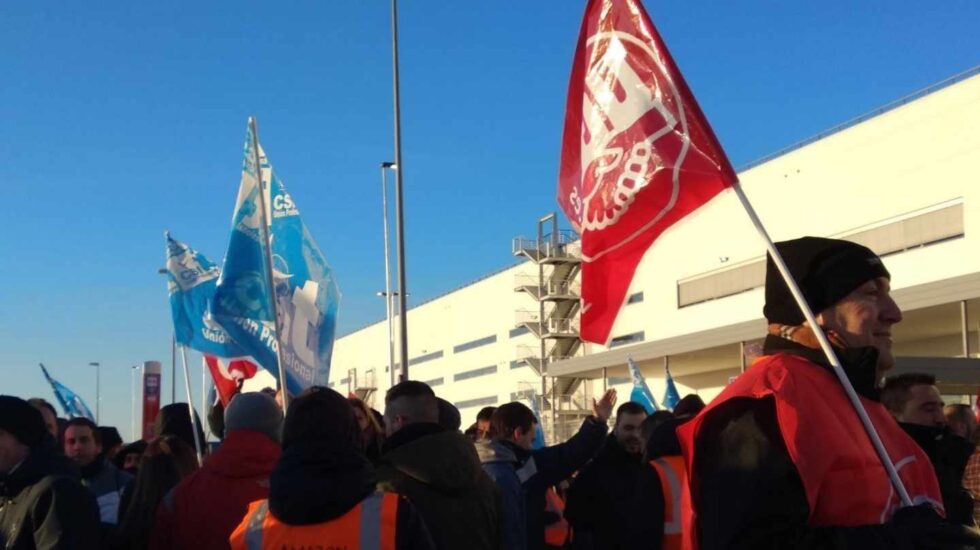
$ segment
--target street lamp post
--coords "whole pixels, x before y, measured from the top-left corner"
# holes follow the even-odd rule
[[[402,196],[403,168],[401,148],[400,104],[397,18],[397,0],[391,0],[392,37],[393,77],[394,146],[395,157],[394,162],[397,167],[395,182],[397,261],[399,301],[399,327],[400,359],[403,381],[408,379],[408,342],[407,323],[405,257],[403,202]]]
[[[398,315],[396,309],[397,306],[394,300],[399,293],[380,291],[375,294],[380,297],[384,297],[386,301],[387,315],[387,321],[389,340],[388,346],[389,350],[389,382],[391,388],[396,384],[394,353],[394,318]]]
[[[100,420],[100,400],[101,402],[100,393],[100,362],[90,362],[88,366],[92,366],[96,367],[96,424],[99,424]]]
[[[176,343],[174,330],[172,328],[171,357],[171,403],[176,403]],[[166,267],[158,269],[158,274],[167,275],[169,271]]]
[[[386,174],[388,169],[398,169],[393,162],[383,162],[381,166],[382,186],[382,203],[383,217],[384,249],[385,287],[383,294],[386,304],[386,316],[388,328],[389,347],[389,370],[390,386],[395,386],[394,349],[393,312],[393,298],[391,288],[390,257],[388,217],[387,196],[388,198]]]

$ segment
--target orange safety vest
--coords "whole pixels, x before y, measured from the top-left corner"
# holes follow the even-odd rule
[[[229,540],[232,550],[280,550],[284,548],[333,548],[351,550],[394,550],[398,501],[398,494],[375,492],[342,516],[323,523],[307,525],[289,525],[281,522],[268,511],[268,499],[252,502],[242,522],[231,535]]]
[[[545,541],[547,546],[563,547],[567,541],[569,533],[569,525],[567,521],[564,517],[564,503],[553,487],[549,487],[545,494],[545,510],[557,514],[559,518],[558,520],[545,526]]]
[[[660,479],[664,500],[664,515],[663,536],[661,548],[665,550],[682,550],[682,499],[683,489],[687,484],[687,475],[683,456],[665,456],[650,461],[650,465],[654,468]]]
[[[795,354],[782,353],[759,358],[750,369],[738,377],[696,418],[677,430],[688,471],[693,473],[695,443],[698,430],[713,409],[733,398],[762,398],[774,396],[777,422],[788,453],[800,476],[809,506],[808,525],[813,526],[851,526],[881,524],[888,522],[901,503],[857,415],[835,375],[827,369]],[[926,454],[903,430],[880,403],[859,397],[866,411],[914,504],[929,503],[941,514],[945,514],[934,469]],[[696,549],[696,513],[690,493],[683,494],[685,548]],[[696,492],[698,480],[692,473],[689,487]]]

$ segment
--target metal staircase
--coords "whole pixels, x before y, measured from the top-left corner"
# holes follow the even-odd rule
[[[363,377],[358,377],[358,373],[356,368],[348,369],[348,393],[357,397],[369,405],[373,407],[373,398],[377,390],[376,378],[374,369],[368,369]]]
[[[542,378],[542,411],[550,410],[552,414],[550,430],[552,443],[568,437],[563,428],[568,417],[576,418],[590,413],[590,402],[580,394],[589,389],[578,378],[557,378],[548,376],[548,364],[572,357],[580,352],[582,343],[579,332],[580,286],[577,278],[581,268],[581,247],[577,236],[571,231],[558,231],[556,214],[552,213],[539,219],[536,238],[516,237],[512,243],[512,251],[515,256],[527,258],[538,267],[537,277],[532,274],[520,274],[515,277],[514,290],[529,295],[536,308],[517,310],[515,317],[515,326],[525,328],[539,340],[539,346],[520,345],[516,348],[515,360],[528,365]]]

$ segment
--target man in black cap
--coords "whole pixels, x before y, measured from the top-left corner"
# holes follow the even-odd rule
[[[978,537],[942,519],[943,505],[935,475],[925,453],[904,432],[878,401],[878,385],[884,372],[893,366],[891,327],[903,318],[890,293],[890,276],[878,256],[864,246],[841,240],[806,237],[776,244],[832,346],[893,462],[914,506],[904,507],[843,389],[772,259],[768,259],[764,312],[769,328],[762,356],[719,395],[703,412],[678,430],[687,466],[692,505],[685,517],[686,537],[695,538],[700,548],[865,548],[974,547]]]
[[[73,478],[64,460],[57,457],[53,440],[49,437],[41,414],[25,401],[13,396],[0,396],[0,547],[16,549],[52,548],[98,548],[100,543],[99,512],[93,495]]]

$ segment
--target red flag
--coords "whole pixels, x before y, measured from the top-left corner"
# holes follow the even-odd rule
[[[241,382],[251,378],[256,374],[258,367],[248,359],[238,358],[222,358],[205,354],[204,361],[212,376],[218,394],[222,404],[226,407],[234,394],[238,393]]]
[[[567,103],[557,201],[582,237],[582,284],[581,339],[606,344],[640,259],[662,232],[737,181],[736,175],[663,42],[638,0],[589,0],[572,68]]]
[[[980,422],[980,387],[978,387],[977,394],[977,400],[975,405],[974,406],[974,411],[977,418],[978,422]]]

